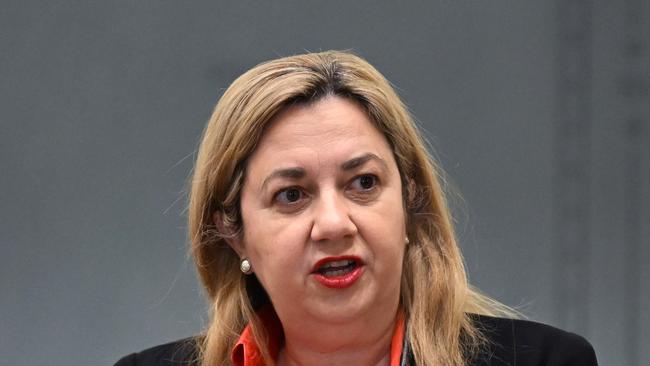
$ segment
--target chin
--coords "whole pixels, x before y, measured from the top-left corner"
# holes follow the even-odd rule
[[[325,307],[312,312],[312,315],[320,321],[330,324],[345,324],[358,319],[365,314],[367,314],[369,309],[365,306],[360,306],[348,306],[335,308],[329,307]]]
[[[346,323],[354,320],[358,320],[363,317],[373,316],[372,314],[380,313],[386,309],[390,309],[392,301],[385,299],[381,299],[374,296],[364,296],[370,294],[365,293],[349,296],[333,296],[313,304],[309,308],[309,313],[313,316],[321,321],[333,324],[342,323]]]

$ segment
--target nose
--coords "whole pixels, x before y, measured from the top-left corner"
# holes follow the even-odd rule
[[[354,236],[358,230],[350,215],[350,210],[349,203],[337,190],[333,189],[321,193],[317,199],[317,203],[314,207],[314,216],[311,234],[311,239],[315,242],[335,241],[340,240]]]

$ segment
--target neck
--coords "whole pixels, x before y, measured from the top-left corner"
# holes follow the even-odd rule
[[[384,319],[374,319],[372,322],[334,325],[325,325],[308,328],[302,327],[295,329],[285,327],[285,343],[279,355],[277,365],[282,366],[307,365],[319,366],[324,365],[354,365],[377,366],[389,366],[391,342],[395,327],[396,317],[394,314]]]

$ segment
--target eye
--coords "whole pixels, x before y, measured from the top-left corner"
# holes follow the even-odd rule
[[[352,183],[352,187],[357,190],[362,191],[369,191],[376,187],[378,182],[378,178],[374,175],[370,174],[364,174],[354,179]]]
[[[304,192],[298,188],[294,187],[290,187],[285,189],[281,190],[274,196],[274,200],[281,204],[285,204],[287,205],[294,204],[303,198],[304,198]]]

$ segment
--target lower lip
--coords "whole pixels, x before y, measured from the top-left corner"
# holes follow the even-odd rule
[[[363,266],[359,266],[350,272],[343,275],[337,276],[325,276],[319,273],[314,274],[315,279],[324,286],[329,288],[340,289],[346,288],[352,286],[361,276],[363,274],[364,268]]]

